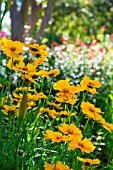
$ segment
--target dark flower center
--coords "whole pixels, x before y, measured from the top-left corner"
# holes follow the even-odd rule
[[[90,82],[89,82],[87,87],[89,88],[93,88],[94,87],[94,83]]]
[[[16,47],[11,47],[11,51],[16,51]]]
[[[89,111],[94,112],[95,112],[95,109],[91,107],[90,106]]]
[[[73,130],[69,129],[68,130],[67,132],[70,134],[73,134]]]

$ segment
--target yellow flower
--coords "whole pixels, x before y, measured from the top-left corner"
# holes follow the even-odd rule
[[[32,77],[32,76],[25,74],[26,75],[22,74],[21,75],[22,79],[23,79],[35,84],[37,83]]]
[[[76,95],[72,97],[64,96],[66,97],[62,96],[55,97],[56,101],[61,102],[67,103],[73,105],[78,101],[77,96]]]
[[[38,99],[38,95],[36,94],[33,95],[29,93],[27,95],[27,100],[29,101],[34,100],[32,101],[37,101]]]
[[[34,56],[38,57],[43,56],[47,56],[48,54],[49,53],[45,50],[47,47],[48,46],[44,45],[39,46],[39,44],[34,43],[36,44],[25,44],[26,47],[30,48],[30,53]]]
[[[102,123],[103,127],[110,132],[113,130],[113,124],[107,123],[103,117],[101,120],[100,118],[100,123]]]
[[[19,112],[19,111],[16,107],[15,105],[9,106],[7,105],[2,106],[5,108],[1,110],[4,114],[9,115],[16,115],[17,116]]]
[[[94,151],[95,147],[91,141],[90,140],[86,138],[82,140],[79,138],[73,138],[69,144],[70,149],[73,150],[77,148],[79,148],[82,152],[82,153],[86,152],[84,153],[89,153],[93,151]]]
[[[41,70],[37,72],[37,74],[38,76],[49,77],[49,76],[48,72],[44,70]]]
[[[71,136],[68,138],[72,139],[74,137],[80,138],[81,139],[82,138],[82,134],[80,130],[78,129],[80,128],[75,127],[77,126],[73,124],[73,123],[69,125],[68,125],[64,123],[64,124],[61,125],[63,126],[58,126],[58,129],[65,134]]]
[[[28,102],[27,103],[28,109],[30,109],[34,106],[36,106],[36,103],[32,101]]]
[[[16,87],[16,91],[29,91],[33,92],[34,91],[35,93],[35,89],[31,89],[31,87],[23,87],[19,86],[21,87],[17,88]]]
[[[44,99],[48,97],[42,92],[38,93],[37,92],[38,98],[41,98]]]
[[[60,70],[56,69],[57,70],[51,70],[48,72],[49,76],[53,75],[55,77],[60,74]]]
[[[69,82],[71,80],[67,78],[66,80],[60,80],[56,82],[53,86],[53,87],[56,91],[57,90],[61,91],[56,94],[57,96],[61,96],[65,98],[68,97],[72,98],[73,97],[76,95],[74,94],[78,92],[78,91],[76,86],[71,86]]]
[[[36,67],[42,64],[46,58],[47,57],[43,56],[39,58],[33,62],[34,66],[36,66]]]
[[[46,134],[44,136],[46,137],[43,139],[47,140],[51,140],[53,142],[57,142],[58,143],[62,141],[63,139],[63,137],[61,133],[52,131],[53,130],[46,130]]]
[[[88,116],[88,117],[97,121],[98,121],[103,117],[98,113],[104,113],[100,111],[102,110],[99,108],[97,108],[92,104],[88,102],[84,102],[84,100],[81,104],[82,112]]]
[[[0,87],[2,87],[2,84],[0,82]]]
[[[23,66],[24,68],[24,61],[23,63],[24,58],[22,56],[18,56],[20,57],[14,58],[9,59],[8,64],[7,62],[7,66],[9,69],[18,70],[18,68],[19,68]]]
[[[60,111],[59,114],[59,116],[75,116],[76,114],[77,113],[73,113],[65,111]]]
[[[45,170],[55,170],[55,165],[54,164],[46,163],[44,165]]]
[[[50,115],[53,119],[54,117],[59,115],[59,113],[54,110],[48,110],[49,117]]]
[[[59,106],[61,106],[61,102],[60,104],[53,103],[52,101],[52,103],[48,102],[47,104],[50,106],[52,106],[58,108],[58,109],[62,107]]]
[[[53,85],[53,87],[55,90],[59,90],[61,92],[56,93],[57,98],[56,96],[55,99],[59,102],[63,102],[68,103],[74,105],[76,102],[78,100],[76,95],[74,94],[77,93],[78,93],[78,88],[79,87],[70,85],[69,81],[71,81],[67,78],[66,80],[60,80]]]
[[[6,38],[1,39],[3,40],[2,50],[6,53],[7,56],[11,58],[14,57],[19,57],[21,52],[22,54],[24,52],[23,48],[24,46],[22,45],[24,44],[18,41],[15,41],[9,40]]]
[[[63,164],[59,161],[55,164],[51,164],[47,163],[46,162],[44,166],[45,170],[70,170],[69,166]]]
[[[80,82],[81,87],[81,91],[85,91],[84,90],[88,91],[92,94],[96,94],[97,93],[96,88],[100,88],[102,85],[99,80],[91,80],[88,76],[84,76],[83,80]]]
[[[87,158],[84,159],[84,158],[77,157],[78,160],[82,162],[92,164],[92,165],[95,164],[100,164],[100,160],[98,159],[92,159],[94,160]]]

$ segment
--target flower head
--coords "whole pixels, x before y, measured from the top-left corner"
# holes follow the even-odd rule
[[[51,141],[59,143],[60,142],[63,140],[63,137],[61,133],[52,131],[53,130],[46,130],[46,134],[44,136],[46,137],[43,139],[47,140],[51,140]]]
[[[61,125],[63,126],[58,126],[58,129],[65,134],[70,136],[70,139],[74,137],[82,139],[80,138],[82,138],[82,134],[80,130],[78,130],[80,129],[75,126],[77,125],[72,124],[68,125],[64,123],[64,124]]]
[[[79,138],[73,138],[69,144],[70,149],[73,150],[77,148],[79,148],[82,152],[82,153],[86,152],[84,153],[89,153],[93,151],[94,151],[95,147],[91,141],[90,140],[86,138],[82,140]]]
[[[98,113],[104,113],[100,111],[102,110],[99,108],[97,108],[92,104],[88,102],[84,102],[84,100],[81,104],[82,112],[88,116],[88,117],[97,121],[98,121],[103,117]]]
[[[22,54],[24,52],[23,47],[24,47],[23,43],[19,42],[20,41],[15,41],[9,40],[5,37],[2,38],[3,46],[2,44],[2,49],[6,54],[7,56],[11,58],[14,57],[19,57],[21,52]]]
[[[100,160],[98,159],[93,159],[93,160],[88,158],[84,159],[84,158],[77,157],[78,160],[82,162],[92,164],[92,165],[96,164],[100,164]]]
[[[84,91],[85,90],[91,93],[92,94],[96,94],[97,93],[96,88],[100,88],[102,85],[99,80],[91,80],[88,76],[84,76],[83,80],[80,82],[81,90]]]
[[[62,164],[59,160],[56,164],[45,163],[45,164],[44,166],[45,170],[70,170],[70,168],[66,165]]]

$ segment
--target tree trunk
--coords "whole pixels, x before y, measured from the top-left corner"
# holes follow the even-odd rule
[[[42,7],[42,3],[41,3],[38,5],[34,4],[34,1],[31,0],[32,12],[29,19],[29,23],[30,27],[29,34],[30,37],[33,37],[33,34],[36,27],[36,21],[37,23],[38,19],[39,12],[40,14],[43,9]]]
[[[40,39],[45,35],[45,31],[48,25],[48,21],[50,20],[52,12],[53,12],[54,8],[54,7],[56,0],[48,0],[47,8],[46,8],[44,16],[42,20],[42,22],[38,33],[36,37],[40,42]]]
[[[29,0],[22,0],[22,5],[20,10],[17,9],[16,0],[13,1],[15,2],[11,5],[10,9],[11,25],[11,31],[12,35],[11,36],[12,40],[18,40],[22,42],[24,42],[24,35],[25,31],[24,26],[26,18],[26,17],[28,10],[29,4]]]

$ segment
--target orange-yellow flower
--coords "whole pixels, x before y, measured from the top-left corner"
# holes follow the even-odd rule
[[[69,166],[63,164],[59,161],[55,164],[45,163],[44,167],[45,169],[46,170],[70,170]]]
[[[18,41],[15,41],[9,40],[5,37],[3,38],[2,39],[3,42],[2,49],[6,54],[7,56],[11,58],[14,57],[19,57],[21,52],[22,54],[24,52],[23,48],[24,46],[22,45],[24,44]]]
[[[91,80],[88,76],[84,76],[83,80],[80,82],[81,87],[81,91],[85,91],[84,90],[88,91],[92,94],[96,94],[97,93],[96,88],[100,88],[102,85],[99,80]]]
[[[60,108],[61,109],[60,105],[61,107],[61,103],[57,104],[53,102],[48,102],[48,105],[51,106],[52,106],[59,109]]]
[[[55,77],[60,74],[60,70],[58,69],[54,70],[50,70],[48,73],[50,77],[51,76],[53,75]]]
[[[94,160],[87,158],[84,159],[84,158],[77,157],[78,160],[82,162],[92,164],[92,165],[95,164],[100,164],[100,160],[98,159],[92,159]]]
[[[19,112],[19,111],[16,107],[15,105],[9,106],[7,105],[2,106],[5,108],[1,110],[4,114],[9,115],[16,115],[17,116]]]
[[[8,64],[7,62],[7,66],[9,69],[18,70],[18,68],[19,68],[23,66],[24,68],[24,61],[23,63],[24,58],[22,56],[18,56],[20,57],[14,58],[9,59]]]
[[[46,134],[44,136],[46,137],[43,139],[47,140],[51,140],[51,141],[59,143],[60,142],[63,140],[63,137],[61,133],[52,131],[53,130],[46,130]]]
[[[84,102],[84,100],[81,104],[82,112],[88,116],[88,117],[97,121],[98,121],[103,117],[98,113],[104,113],[100,111],[102,110],[99,108],[97,108],[92,104],[88,102]]]
[[[65,111],[60,111],[59,114],[59,116],[75,116],[76,114],[77,113],[73,113]]]
[[[79,138],[73,138],[69,144],[70,149],[73,150],[77,148],[79,148],[82,152],[82,153],[86,152],[84,153],[89,153],[94,151],[95,147],[92,142],[88,139],[86,138],[82,140]]]
[[[62,102],[69,104],[74,105],[78,100],[76,95],[72,96],[74,97],[62,96],[55,97],[56,101],[63,103]]]
[[[82,138],[82,134],[80,130],[79,131],[79,127],[78,129],[74,123],[73,125],[73,123],[69,125],[64,123],[64,124],[61,125],[63,126],[58,126],[58,129],[65,134],[70,136],[69,139],[72,139],[74,137],[80,138],[81,139]]]
[[[70,83],[70,79],[68,78],[65,80],[60,80],[53,85],[53,87],[56,91],[57,90],[61,91],[56,94],[57,96],[61,96],[65,98],[66,97],[70,97],[70,98],[75,96],[75,93],[79,92],[78,91],[76,86],[70,85],[69,81]]]
[[[48,55],[48,53],[45,49],[48,47],[45,45],[38,46],[40,45],[38,44],[34,43],[36,44],[23,44],[27,47],[30,48],[30,52],[32,55],[37,57],[46,56]]]
[[[102,123],[103,127],[110,132],[113,130],[113,124],[107,123],[103,117],[101,120],[100,118],[100,123]]]

